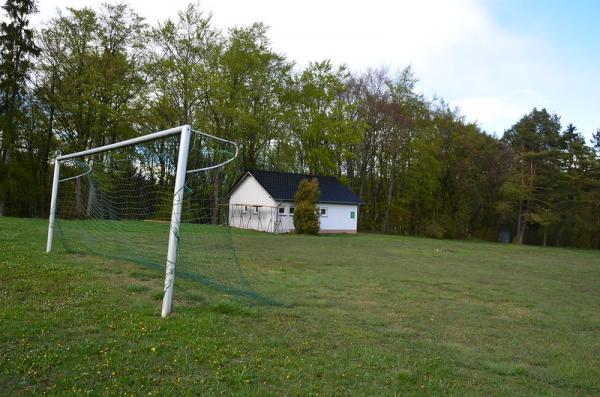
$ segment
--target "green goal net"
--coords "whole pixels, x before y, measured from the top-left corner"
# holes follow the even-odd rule
[[[138,264],[157,271],[164,275],[173,206],[175,179],[180,135],[173,135],[159,139],[63,161],[60,166],[60,179],[56,209],[56,230],[63,247],[70,253],[96,255]],[[234,156],[234,147],[226,142],[192,131],[188,156],[186,175],[181,208],[181,220],[176,236],[178,241],[175,278],[191,280],[196,284],[230,294],[267,302],[272,301],[256,292],[242,270],[236,252],[227,218],[227,206],[223,204],[227,188],[233,181],[234,173],[220,165]]]

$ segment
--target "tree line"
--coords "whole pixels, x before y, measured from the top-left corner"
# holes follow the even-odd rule
[[[510,232],[515,242],[522,243],[600,248],[600,130],[595,132],[590,146],[573,124],[563,125],[559,116],[534,107],[499,138],[486,133],[439,98],[427,98],[415,89],[417,80],[410,66],[396,73],[381,67],[357,73],[324,59],[301,68],[271,47],[266,26],[260,23],[220,31],[212,24],[211,15],[192,3],[180,12],[177,18],[151,26],[126,4],[103,5],[99,8],[65,9],[38,29],[29,26],[28,17],[37,10],[34,0],[6,0],[0,30],[0,215],[23,216],[47,216],[52,164],[57,149],[65,153],[87,149],[187,123],[205,132],[238,142],[240,149],[239,162],[211,176],[214,187],[252,168],[337,176],[357,192],[366,205],[360,208],[359,230],[447,238],[477,238],[496,240],[500,231]],[[215,211],[226,193],[226,189],[214,190]]]

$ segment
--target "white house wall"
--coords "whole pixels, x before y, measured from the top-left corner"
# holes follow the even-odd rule
[[[319,208],[327,208],[327,216],[320,216],[320,233],[356,233],[357,228],[358,210],[358,205],[334,204],[318,203]],[[288,215],[290,206],[296,206],[291,202],[282,202],[281,206],[285,208],[285,215],[279,215],[281,233],[282,232],[294,231],[293,216]],[[354,219],[351,219],[351,212],[354,211]]]
[[[274,208],[277,204],[263,187],[252,177],[248,176],[238,185],[232,193],[229,200],[229,222],[230,226],[234,227],[264,231],[273,231],[276,219],[276,208]],[[244,208],[240,205],[248,205],[248,212],[243,212]],[[259,206],[258,215],[252,205],[257,205]]]
[[[281,232],[286,233],[284,232],[289,232],[294,230],[293,218],[294,217],[289,215],[289,212],[290,206],[295,206],[295,204],[290,202],[281,202],[280,206],[284,208],[285,208],[285,214],[283,215],[279,215],[279,218],[281,227]]]
[[[264,188],[252,177],[248,176],[238,185],[231,195],[229,200],[230,204],[254,204],[276,206],[277,204]]]
[[[321,228],[321,232],[324,233],[328,232],[333,233],[356,233],[357,228],[358,206],[356,205],[332,204],[320,203],[319,208],[327,208],[327,216],[320,216]],[[354,211],[354,219],[351,219],[351,212]]]

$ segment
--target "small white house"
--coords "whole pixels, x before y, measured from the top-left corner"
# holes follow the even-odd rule
[[[318,178],[320,194],[320,200],[318,204],[320,215],[320,233],[356,233],[359,205],[363,204],[355,194],[335,177],[306,175],[289,173],[249,170],[233,186],[229,192],[229,225],[233,227],[278,233],[294,231],[293,219],[295,206],[294,197],[300,182],[304,179]]]

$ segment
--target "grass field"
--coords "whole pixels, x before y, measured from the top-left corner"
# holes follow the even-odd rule
[[[241,263],[258,290],[287,304],[281,307],[250,305],[185,280],[177,280],[175,314],[167,319],[159,318],[163,274],[131,263],[90,256],[69,255],[58,249],[51,255],[44,254],[46,221],[0,218],[0,395],[12,396],[38,394],[191,395],[509,395],[600,395],[600,251],[547,248],[374,235],[312,237],[236,231],[234,239]]]

